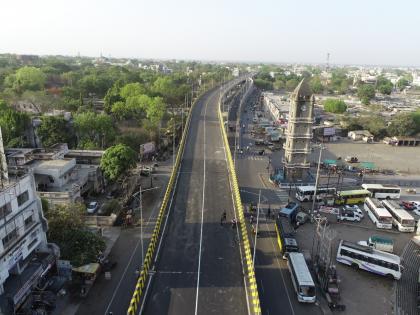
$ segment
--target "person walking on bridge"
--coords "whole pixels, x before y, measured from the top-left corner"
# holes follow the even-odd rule
[[[226,222],[227,214],[226,216],[226,211],[224,211],[221,216],[220,223],[221,226],[223,226],[223,223]]]

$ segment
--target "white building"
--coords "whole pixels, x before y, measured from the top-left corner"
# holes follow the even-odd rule
[[[0,236],[1,240],[0,247],[0,312],[7,314],[13,314],[31,293],[32,289],[37,285],[41,277],[51,269],[59,255],[59,250],[56,245],[47,243],[46,235],[47,227],[47,222],[43,215],[41,202],[36,193],[34,178],[30,173],[5,185],[0,190]]]
[[[263,103],[265,108],[270,114],[273,120],[277,124],[282,124],[287,119],[289,111],[289,107],[290,105],[287,100],[285,96],[274,94],[269,92],[265,92],[261,95],[263,95]]]
[[[414,86],[420,86],[420,76],[417,72],[413,72],[412,74],[413,80],[411,84]]]

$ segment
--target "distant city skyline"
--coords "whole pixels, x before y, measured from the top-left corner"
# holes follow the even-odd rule
[[[372,0],[368,1],[354,0],[348,3],[331,0],[307,1],[286,1],[262,0],[257,3],[246,0],[214,1],[180,0],[175,2],[167,0],[144,1],[124,0],[115,1],[97,0],[84,1],[76,0],[70,2],[46,0],[39,2],[24,0],[3,2],[0,14],[0,53],[74,56],[78,54],[94,57],[100,56],[120,58],[159,59],[180,59],[187,60],[317,64],[326,63],[326,55],[330,52],[330,64],[339,65],[420,66],[420,44],[417,23],[420,4],[413,0],[405,0],[398,2]]]

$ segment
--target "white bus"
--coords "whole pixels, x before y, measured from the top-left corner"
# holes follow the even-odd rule
[[[414,218],[405,210],[398,205],[399,204],[394,201],[390,200],[385,200],[382,202],[383,206],[387,209],[392,216],[393,218],[393,225],[397,227],[397,229],[401,232],[414,232],[416,223]]]
[[[364,209],[367,211],[368,215],[377,228],[386,229],[392,229],[392,224],[393,218],[391,214],[390,214],[388,210],[386,210],[379,200],[373,198],[367,197],[364,204]]]
[[[296,199],[302,202],[308,201],[312,201],[315,191],[315,186],[298,186],[296,192]],[[335,195],[336,189],[332,187],[319,187],[318,186],[316,196],[317,200],[321,200],[326,197]]]
[[[316,300],[316,294],[315,285],[310,272],[307,265],[304,257],[302,253],[296,252],[289,252],[288,255],[288,261],[287,263],[289,271],[290,272],[294,288],[299,302],[308,303],[314,303]]]
[[[377,274],[389,277],[395,279],[401,279],[401,260],[399,256],[389,253],[373,249],[373,248],[341,240],[338,248],[336,260],[341,263],[351,266],[356,269],[362,269]]]
[[[400,199],[401,189],[400,187],[396,185],[380,184],[362,184],[362,187],[367,190],[368,190],[372,193],[372,197],[379,199]]]

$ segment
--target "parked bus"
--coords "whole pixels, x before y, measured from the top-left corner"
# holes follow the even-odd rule
[[[401,189],[400,187],[396,185],[380,184],[362,184],[363,189],[365,189],[371,192],[372,193],[372,197],[379,199],[400,199]]]
[[[315,191],[315,186],[298,186],[296,190],[296,199],[302,202],[311,201],[313,200],[313,198]],[[328,187],[318,187],[317,190],[316,196],[317,200],[321,200],[326,197],[335,195],[336,189],[332,187],[326,188]]]
[[[399,256],[389,253],[373,249],[373,248],[341,240],[338,248],[336,260],[341,263],[351,266],[356,269],[362,269],[377,274],[389,277],[395,279],[401,279],[401,260]]]
[[[284,260],[289,252],[298,252],[299,250],[298,244],[295,238],[295,231],[288,219],[289,218],[283,217],[277,217],[275,227],[276,228],[278,244]]]
[[[414,218],[405,210],[399,206],[399,204],[394,201],[390,200],[384,200],[382,203],[385,208],[389,211],[393,218],[392,222],[394,226],[396,226],[399,231],[402,232],[414,232],[416,223]]]
[[[307,265],[304,257],[302,253],[296,252],[292,252],[288,254],[288,261],[287,263],[289,271],[291,275],[293,285],[299,302],[308,303],[314,303],[316,300],[316,294],[315,285],[310,272]]]
[[[392,215],[388,212],[390,211],[386,210],[380,201],[376,199],[368,197],[365,201],[364,205],[364,209],[367,211],[368,215],[377,228],[386,229],[392,229],[392,219],[393,221]]]
[[[350,190],[342,191],[338,192],[335,199],[335,203],[340,205],[341,204],[355,204],[364,202],[366,198],[371,196],[371,192],[368,191],[363,189],[364,190]]]

